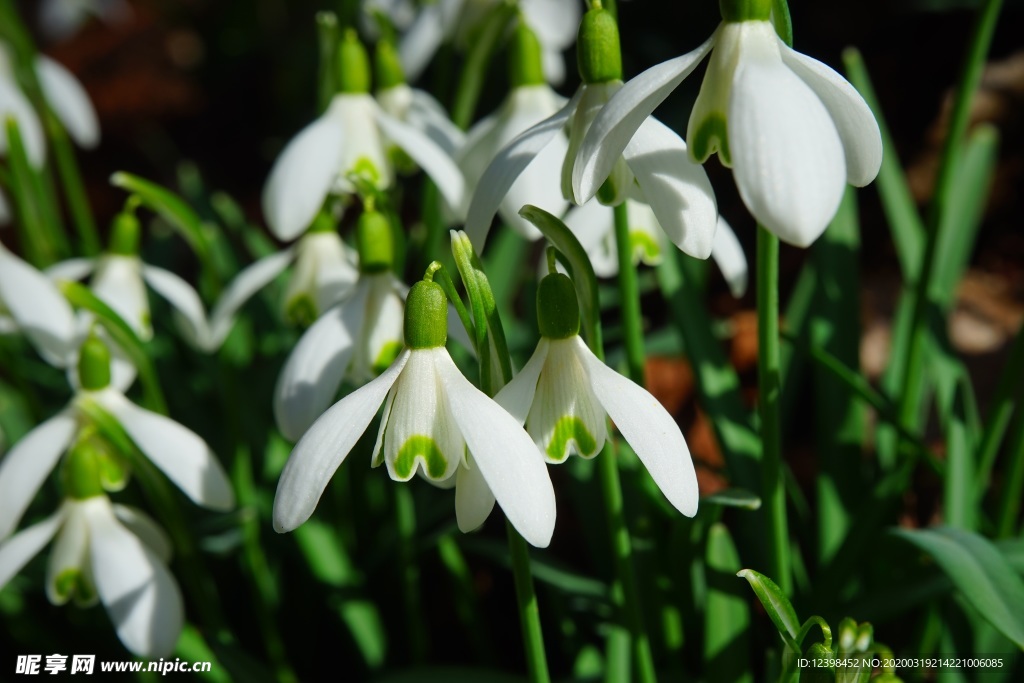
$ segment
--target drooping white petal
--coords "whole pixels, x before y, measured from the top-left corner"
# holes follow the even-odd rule
[[[114,416],[143,453],[195,503],[216,510],[229,510],[235,505],[235,499],[231,486],[221,465],[203,439],[179,423],[135,405],[115,390],[110,388],[89,394]]]
[[[521,371],[504,387],[494,396],[494,400],[522,425],[525,423],[536,392],[538,380],[541,372],[544,368],[548,353],[550,343],[547,338],[542,337],[533,354]]]
[[[186,335],[192,339],[204,339],[209,337],[209,332],[205,308],[196,290],[182,278],[172,272],[156,267],[142,264],[142,275],[144,279],[154,291],[170,303],[181,317],[181,321],[187,330]]]
[[[748,264],[742,246],[731,227],[720,215],[719,217],[711,255],[724,277],[732,295],[736,298],[741,298],[746,291],[748,280]]]
[[[290,264],[295,257],[295,250],[290,248],[260,259],[240,271],[223,292],[214,306],[209,319],[208,337],[199,341],[199,347],[210,353],[219,348],[231,330],[236,312],[257,292],[268,284]]]
[[[63,296],[47,277],[0,245],[0,301],[42,355],[52,364],[62,367],[67,363],[75,339],[76,327],[71,307]]]
[[[574,111],[581,95],[578,89],[572,100],[556,113],[519,135],[500,151],[479,180],[468,212],[465,230],[477,251],[482,250],[494,215],[515,181],[547,145],[559,134]]]
[[[453,159],[464,143],[465,135],[451,120],[448,114],[440,103],[431,95],[427,92],[419,89],[411,88],[411,99],[408,114],[409,123],[421,129]]]
[[[44,97],[71,137],[82,148],[93,148],[98,144],[100,137],[99,125],[95,110],[88,95],[76,77],[59,63],[43,55],[36,57],[35,68]]]
[[[274,415],[279,428],[286,438],[296,442],[330,404],[337,392],[353,354],[356,339],[361,325],[368,287],[364,285],[358,287],[353,297],[327,311],[305,332],[289,356],[277,381],[274,398]]]
[[[77,425],[73,411],[64,410],[35,428],[16,443],[0,462],[0,540],[6,538],[17,526],[27,508],[44,482],[72,441]]]
[[[46,589],[48,600],[55,605],[65,604],[74,594],[75,585],[63,587],[71,589],[71,592],[62,593],[58,582],[62,574],[68,571],[79,573],[85,572],[88,564],[89,532],[86,517],[79,513],[79,503],[69,501],[64,504],[67,510],[66,518],[58,533],[47,564]]]
[[[718,213],[714,193],[709,180],[702,166],[691,161],[682,139],[669,128],[652,117],[648,117],[642,124],[624,151],[624,158],[633,172],[646,200],[670,240],[685,253],[702,260],[711,254]]]
[[[262,200],[264,216],[271,231],[282,241],[291,241],[300,235],[311,223],[320,209],[341,168],[346,135],[336,116],[329,110],[301,131],[288,144],[275,162],[263,191]]]
[[[46,153],[45,138],[41,124],[32,106],[17,85],[13,79],[0,79],[0,120],[6,121],[9,117],[14,119],[17,123],[29,162],[37,169],[42,167],[45,160]],[[6,126],[0,133],[0,156],[7,156],[9,148],[6,132]]]
[[[735,178],[742,199],[755,218],[782,240],[796,246],[807,247],[822,233],[837,211],[846,182],[846,165],[841,141],[827,110],[812,90],[781,62],[773,33],[770,42],[748,40],[736,71],[728,112],[728,133]]]
[[[519,6],[526,23],[536,35],[540,43],[546,47],[559,51],[569,47],[575,42],[580,19],[581,9],[580,3],[562,0],[520,0]]]
[[[473,461],[511,523],[528,542],[537,547],[547,547],[553,533],[556,513],[554,492],[543,459],[529,436],[513,417],[469,382],[445,353],[443,358],[439,357],[437,367],[449,401],[453,417],[464,437]]]
[[[403,70],[409,81],[416,81],[429,64],[431,59],[444,39],[444,28],[441,8],[438,3],[431,3],[423,6],[418,15],[401,40],[399,47],[399,55]]]
[[[375,99],[368,93],[340,93],[333,98],[331,107],[346,135],[339,175],[335,185],[335,192],[352,193],[358,191],[349,176],[355,173],[379,189],[385,189],[390,186],[394,176],[393,165],[388,155],[379,120],[380,109]]]
[[[83,279],[93,272],[97,264],[97,260],[90,258],[71,258],[52,265],[46,268],[44,272],[47,277],[53,281],[57,282],[64,281],[79,281]]]
[[[858,187],[865,186],[875,178],[880,168],[883,151],[878,123],[863,98],[850,83],[834,70],[819,61],[795,51],[780,41],[779,45],[783,60],[815,93],[827,109],[842,141],[846,164],[847,182]]]
[[[467,533],[479,528],[488,517],[494,506],[495,499],[475,462],[469,459],[467,463],[458,468],[456,478],[455,502],[457,523],[460,531]]]
[[[53,538],[64,519],[64,508],[60,508],[55,514],[0,543],[0,590]]]
[[[685,441],[675,420],[651,394],[608,367],[593,355],[577,336],[579,353],[586,363],[594,393],[618,429],[637,455],[668,500],[683,514],[691,517],[696,514],[698,502],[698,489],[694,466]]]
[[[595,195],[641,124],[655,109],[693,70],[712,48],[714,40],[714,35],[692,52],[654,66],[627,82],[611,99],[594,120],[581,145],[573,170],[573,190],[577,201],[583,203]]]
[[[165,564],[169,563],[173,554],[173,545],[168,535],[159,524],[143,511],[134,507],[117,504],[113,504],[112,508],[116,517],[130,532],[136,536]]]
[[[300,298],[308,299],[316,308],[317,315],[327,310],[348,296],[358,277],[358,271],[348,256],[351,250],[344,244],[337,232],[315,232],[304,235],[296,245],[295,266],[286,288],[285,299],[286,311]]]
[[[564,219],[565,224],[575,235],[586,252],[598,277],[613,277],[618,271],[618,265],[614,242],[614,218],[612,208],[601,204],[595,197],[580,206],[575,206],[569,210]],[[543,273],[547,273],[546,259],[542,265]],[[630,211],[631,220],[634,212]]]
[[[141,261],[138,256],[125,256],[114,254],[106,254],[100,258],[90,285],[94,294],[118,314],[136,333],[144,341],[150,339],[153,333],[147,296],[141,273]]]
[[[367,285],[367,295],[365,299],[361,319],[353,329],[358,335],[351,367],[351,375],[357,382],[368,381],[388,367],[404,346],[404,300],[408,290],[391,272],[362,275]]]
[[[441,194],[460,217],[464,213],[463,209],[466,199],[465,181],[460,170],[448,154],[427,135],[378,109],[377,120],[383,132],[412,158],[436,184]]]
[[[273,517],[275,530],[280,533],[293,530],[310,517],[330,479],[372,420],[409,359],[409,351],[404,351],[391,367],[377,378],[342,399],[321,416],[306,432],[293,450],[283,470],[276,492]]]
[[[183,625],[183,609],[180,591],[173,577],[155,553],[117,521],[106,496],[99,496],[80,503],[87,518],[91,534],[91,562],[96,588],[121,641],[135,655],[152,658],[170,655],[176,644]]]

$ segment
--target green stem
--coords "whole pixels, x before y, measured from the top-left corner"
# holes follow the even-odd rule
[[[65,195],[82,248],[86,256],[95,256],[102,250],[95,222],[88,200],[75,155],[66,132],[52,113],[48,111],[44,116],[50,140],[53,146],[58,173],[65,191]]]
[[[790,547],[788,533],[785,496],[781,457],[779,343],[779,305],[778,286],[779,264],[779,240],[759,224],[757,235],[757,280],[759,411],[762,448],[762,498],[767,519],[769,538],[769,564],[772,577],[786,595],[792,593],[792,580],[789,559]]]
[[[490,62],[494,55],[503,43],[502,38],[505,34],[507,26],[518,10],[515,4],[506,2],[500,4],[492,10],[467,57],[465,67],[459,80],[452,108],[452,120],[454,124],[465,131],[472,121]]]
[[[510,523],[506,521],[506,526],[522,634],[530,679],[532,683],[546,683],[550,681],[543,637],[539,615],[539,609],[530,567],[529,552],[526,542]]]
[[[411,654],[414,663],[419,664],[425,660],[427,652],[427,636],[421,616],[422,612],[419,585],[419,569],[414,556],[414,551],[416,524],[414,502],[411,492],[407,486],[399,485],[395,489],[395,503],[399,538],[400,558],[405,599],[406,617]]]
[[[630,379],[642,387],[645,382],[644,373],[645,355],[639,293],[637,282],[637,275],[632,263],[632,250],[630,241],[627,203],[623,202],[613,208],[615,238],[619,268],[618,273],[618,281],[621,298],[620,302],[628,368]]]
[[[1010,437],[1007,454],[1009,459],[1007,471],[1005,477],[1005,485],[1000,502],[996,520],[997,538],[1008,538],[1016,533],[1022,497],[1024,493],[1024,415],[1019,415]]]

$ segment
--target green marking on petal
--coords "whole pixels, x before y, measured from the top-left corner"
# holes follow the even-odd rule
[[[435,480],[440,480],[446,472],[448,460],[431,437],[422,435],[414,435],[408,439],[399,451],[394,464],[394,471],[403,481],[411,478],[415,470],[417,460],[424,463],[427,476]]]
[[[291,324],[303,328],[309,327],[317,318],[319,314],[318,308],[312,296],[306,293],[302,293],[292,298],[287,304],[285,314],[286,319]]]
[[[582,457],[591,457],[596,454],[597,446],[595,438],[590,434],[582,420],[578,417],[572,416],[564,416],[556,423],[552,439],[546,450],[547,455],[549,460],[556,463],[564,462],[569,454],[568,446],[572,441],[575,445],[576,450]]]
[[[656,265],[661,262],[662,256],[661,248],[656,239],[652,238],[650,234],[640,231],[631,231],[629,236],[634,263],[641,262],[647,265]]]
[[[54,582],[54,588],[57,596],[62,602],[66,602],[74,594],[82,576],[81,570],[75,568],[67,568],[59,573]]]
[[[699,163],[703,163],[713,153],[717,151],[723,164],[727,166],[731,165],[726,119],[724,113],[714,112],[701,121],[695,132],[690,148],[691,157]]]
[[[95,604],[98,600],[98,596],[94,585],[91,579],[83,572],[78,572],[79,575],[75,587],[73,596],[75,604],[81,607],[87,607]]]
[[[382,174],[372,160],[364,156],[358,158],[354,163],[348,173],[349,176],[355,176],[359,179],[375,187],[378,187],[382,178]]]
[[[106,450],[99,461],[99,472],[102,485],[105,491],[114,492],[121,491],[126,487],[130,474],[129,466],[126,460],[111,450]]]
[[[403,344],[398,341],[391,341],[384,344],[379,355],[372,365],[372,371],[375,375],[379,375],[391,365],[403,348]]]

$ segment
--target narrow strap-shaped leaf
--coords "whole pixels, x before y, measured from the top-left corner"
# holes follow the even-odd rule
[[[760,573],[750,569],[744,569],[736,573],[740,578],[746,579],[785,643],[795,653],[800,653],[800,648],[795,640],[800,630],[800,623],[792,604],[774,581]]]
[[[732,578],[740,565],[739,555],[727,529],[723,524],[713,524],[708,532],[706,555],[706,571],[708,591],[704,615],[704,668],[708,676],[707,680],[714,683],[753,681],[749,645],[750,611],[744,595],[738,590],[743,586]]]

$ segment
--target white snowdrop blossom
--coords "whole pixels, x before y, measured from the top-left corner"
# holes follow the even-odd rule
[[[499,6],[502,0],[439,0],[435,2],[422,3],[418,14],[408,27],[400,44],[401,60],[406,73],[411,80],[418,79],[440,46],[446,42],[452,42],[460,48],[464,47],[493,10]],[[543,50],[543,65],[546,81],[557,85],[564,81],[565,67],[561,52],[573,45],[580,14],[580,3],[573,0],[519,0],[518,5],[521,21],[537,34]],[[403,8],[397,7],[390,15],[401,21]],[[403,25],[396,21],[398,28]]]
[[[171,554],[171,544],[162,529],[141,510],[109,502],[107,495],[97,492],[84,498],[67,497],[56,513],[0,543],[0,590],[55,537],[47,566],[46,592],[51,604],[62,605],[72,599],[83,608],[102,601],[122,643],[135,655],[152,658],[170,655],[177,643],[183,624],[183,602],[179,587],[167,567]]]
[[[53,283],[42,273],[0,244],[0,334],[22,332],[48,362],[61,368],[69,362],[76,340],[76,328],[74,314],[69,304]]]
[[[711,253],[718,214],[714,194],[704,169],[688,158],[685,144],[671,129],[650,117],[643,122],[630,144],[620,151],[604,176],[608,181],[598,199],[607,204],[618,204],[629,198],[637,199],[649,205],[672,243],[687,253],[698,258],[707,258]],[[574,196],[572,182],[577,151],[597,113],[622,85],[619,58],[591,63],[594,51],[580,48],[583,82],[571,100],[561,110],[522,133],[500,151],[482,176],[469,208],[466,229],[474,244],[482,246],[497,208],[506,198],[509,188],[532,161],[548,153],[553,141],[561,139],[561,130],[568,129],[569,146],[557,154],[557,168],[561,170],[559,184],[564,198],[581,204],[595,193],[583,198]],[[594,39],[606,45],[605,35],[613,35],[616,47],[618,43],[617,29],[607,10],[590,10],[584,17],[580,30],[581,46]]]
[[[854,88],[831,68],[786,46],[768,20],[770,3],[752,3],[751,16],[727,16],[709,40],[691,52],[648,69],[619,90],[597,116],[580,147],[572,179],[577,199],[594,195],[624,149],[626,150],[653,110],[711,53],[708,69],[689,120],[687,138],[691,156],[700,163],[717,150],[723,163],[733,168],[740,195],[754,217],[786,243],[807,247],[823,232],[837,210],[846,182],[859,187],[871,182],[879,170],[882,154],[880,133],[872,112]]]
[[[369,93],[368,57],[351,30],[342,40],[341,92],[335,95],[325,112],[290,141],[275,163],[263,191],[263,211],[271,231],[281,240],[290,241],[299,236],[311,223],[330,193],[355,193],[353,175],[381,190],[388,188],[394,180],[395,168],[388,152],[389,145],[400,148],[434,181],[445,200],[461,214],[464,198],[464,179],[451,157],[425,133],[387,113]]]
[[[585,250],[598,277],[610,278],[617,275],[619,268],[614,229],[614,216],[612,210],[593,199],[582,206],[572,208],[565,216],[564,223],[576,236]],[[633,264],[655,266],[661,263],[668,245],[667,237],[650,207],[642,202],[627,198],[626,202]],[[722,273],[733,296],[739,298],[745,293],[748,282],[748,264],[741,245],[730,225],[719,215],[710,256]],[[546,274],[547,263],[545,258],[541,265]]]
[[[109,351],[103,342],[91,336],[83,346],[79,366],[82,386],[67,407],[32,430],[14,445],[0,463],[0,539],[6,538],[16,526],[30,503],[63,454],[77,445],[94,437],[95,427],[91,414],[99,410],[115,420],[143,454],[195,503],[216,510],[228,510],[234,506],[234,496],[223,468],[203,439],[187,428],[171,419],[137,406],[110,384]],[[118,482],[112,480],[109,487],[119,488]]]
[[[598,454],[608,437],[607,418],[611,419],[672,505],[686,516],[695,516],[698,504],[698,488],[694,466],[681,431],[673,418],[650,393],[608,367],[590,351],[579,335],[579,315],[574,286],[569,278],[559,272],[544,277],[538,291],[538,318],[542,337],[533,355],[520,372],[496,395],[495,400],[523,425],[549,463],[560,463],[573,453],[589,458]]]
[[[447,300],[438,284],[424,281],[410,289],[405,325],[405,349],[382,375],[337,402],[312,425],[295,447],[282,473],[274,504],[274,528],[280,532],[290,531],[309,519],[332,476],[383,404],[384,410],[372,458],[374,466],[383,463],[392,479],[406,482],[418,473],[435,485],[447,488],[455,479],[457,523],[462,531],[470,531],[484,523],[496,500],[512,524],[526,540],[537,547],[547,547],[553,532],[556,510],[553,490],[541,457],[527,433],[503,409],[464,378],[444,347],[447,334]]]

